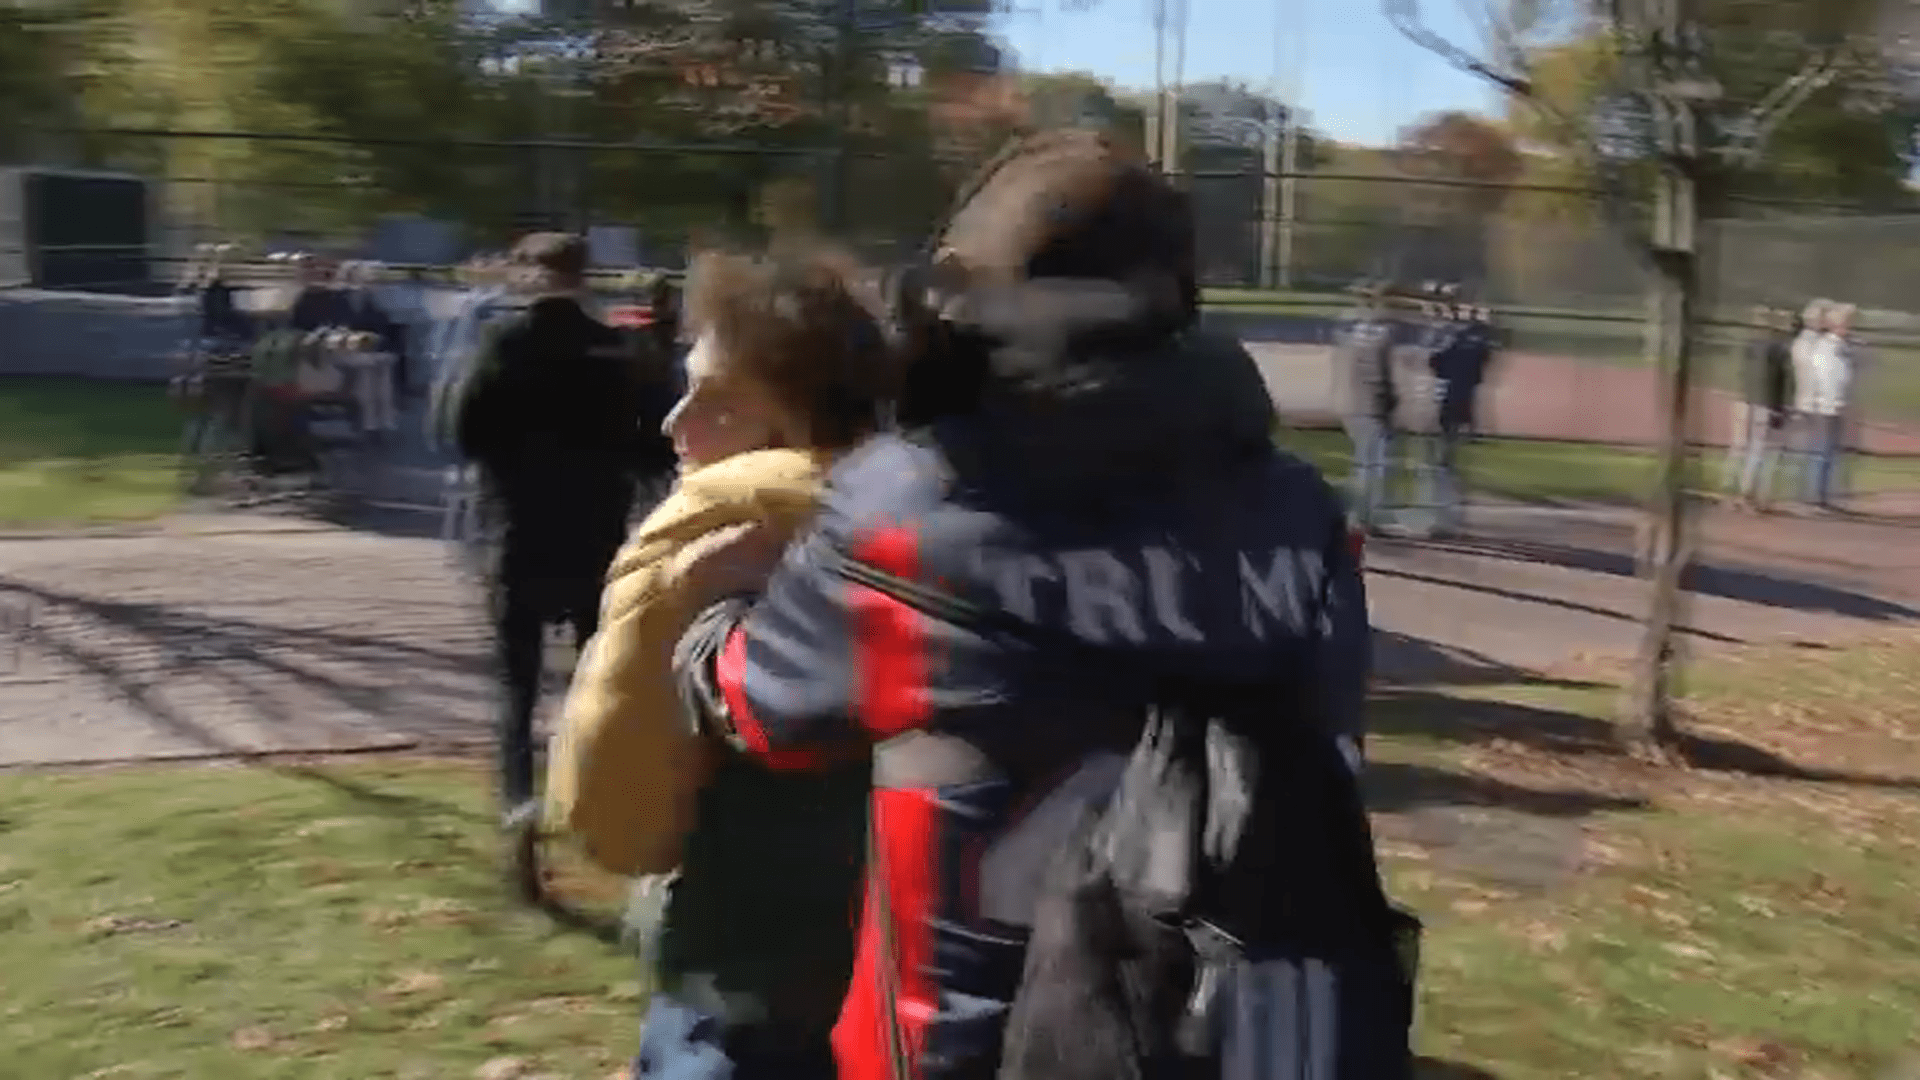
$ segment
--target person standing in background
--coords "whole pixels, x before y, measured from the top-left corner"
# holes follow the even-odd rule
[[[1808,506],[1821,510],[1831,509],[1837,463],[1842,451],[1843,422],[1852,382],[1851,331],[1852,307],[1819,300],[1810,309],[1809,325],[1795,341],[1793,360],[1796,410],[1801,426],[1801,473],[1802,497]]]
[[[295,330],[306,332],[347,326],[350,311],[336,281],[337,269],[334,261],[318,255],[307,254],[299,257],[296,266],[298,290],[291,306],[288,325]]]
[[[392,357],[383,374],[388,384],[389,400],[400,400],[408,394],[411,382],[409,356],[404,328],[391,314],[375,292],[375,285],[383,270],[377,263],[357,262],[342,268],[340,293],[345,316],[344,328],[377,338],[380,352]]]
[[[1777,462],[1793,401],[1793,348],[1801,329],[1799,317],[1782,308],[1761,305],[1753,314],[1758,331],[1748,347],[1745,360],[1743,398],[1734,404],[1734,424],[1723,474],[1723,485],[1735,495],[1740,505],[1750,509],[1762,507],[1771,498]]]
[[[1385,288],[1369,282],[1359,287],[1357,305],[1334,331],[1333,363],[1345,384],[1344,425],[1353,448],[1348,508],[1359,528],[1369,531],[1377,528],[1391,476],[1398,397],[1393,376],[1394,352],[1403,337],[1387,306]]]
[[[1437,338],[1427,359],[1434,384],[1435,428],[1428,447],[1426,505],[1435,509],[1435,533],[1447,533],[1460,526],[1464,496],[1458,468],[1459,448],[1473,429],[1478,394],[1491,359],[1494,345],[1491,326],[1471,309],[1459,306],[1440,318],[1447,324],[1444,333]]]

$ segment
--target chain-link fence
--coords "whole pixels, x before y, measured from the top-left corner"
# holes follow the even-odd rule
[[[257,311],[290,300],[289,268],[266,261],[274,253],[302,251],[387,264],[387,275],[442,290],[452,287],[456,264],[471,254],[504,249],[517,234],[542,227],[594,232],[616,239],[602,251],[596,281],[614,298],[632,297],[653,273],[680,271],[690,250],[703,244],[762,241],[779,232],[827,232],[878,264],[896,259],[923,237],[974,160],[962,151],[934,159],[885,155],[853,145],[799,146],[628,144],[557,140],[446,140],[382,146],[376,160],[362,143],[313,136],[121,131],[111,133],[113,170],[19,169],[8,172],[12,201],[0,200],[0,287],[0,329],[10,344],[0,359],[0,373],[158,378],[186,323],[181,289],[204,245],[229,245],[223,264]]]
[[[604,280],[630,291],[645,272],[678,269],[691,246],[721,240],[755,241],[778,231],[819,229],[843,238],[876,262],[892,261],[921,239],[974,159],[958,154],[935,160],[825,147],[622,144],[555,141],[425,140],[370,156],[360,144],[311,136],[117,132],[117,161],[148,181],[145,281],[64,282],[150,298],[0,290],[0,325],[10,344],[3,370],[152,376],[178,322],[178,301],[163,300],[199,243],[234,243],[236,264],[287,248],[403,263],[402,274],[444,284],[458,256],[504,246],[516,232],[533,227],[621,229],[629,241]],[[1328,172],[1268,176],[1255,167],[1188,175],[1211,314],[1256,345],[1282,407],[1299,416],[1336,414],[1339,381],[1324,347],[1329,324],[1346,303],[1341,291],[1359,277],[1460,282],[1468,299],[1494,308],[1508,347],[1486,401],[1494,432],[1643,444],[1659,433],[1657,380],[1644,361],[1646,266],[1586,193],[1565,187],[1517,185],[1503,188],[1436,178]],[[1834,209],[1740,204],[1736,218],[1707,225],[1703,237],[1711,304],[1699,344],[1704,384],[1723,392],[1739,388],[1749,306],[1760,301],[1797,307],[1816,296],[1858,305],[1862,362],[1855,396],[1873,430],[1861,439],[1871,449],[1920,449],[1920,350],[1910,297],[1920,296],[1920,256],[1911,253],[1920,218],[1876,217]],[[436,257],[408,256],[385,227],[397,221],[439,221]],[[80,248],[102,243],[86,205],[40,207],[43,216],[86,225],[53,237]],[[1731,411],[1718,396],[1702,407],[1702,439],[1724,439]],[[79,252],[68,264],[117,268]],[[273,276],[253,261],[256,282]]]
[[[1407,288],[1430,282],[1458,282],[1466,301],[1492,308],[1507,348],[1485,400],[1489,431],[1514,435],[1646,444],[1659,438],[1661,396],[1656,374],[1646,362],[1644,305],[1651,271],[1591,193],[1551,185],[1498,187],[1451,180],[1385,175],[1305,174],[1267,177],[1256,171],[1196,173],[1190,180],[1212,308],[1256,345],[1278,398],[1299,416],[1329,418],[1340,410],[1340,381],[1323,346],[1332,320],[1347,303],[1342,293],[1358,279],[1386,280]],[[1695,344],[1704,392],[1696,437],[1718,443],[1731,434],[1755,304],[1800,308],[1817,298],[1855,305],[1857,445],[1882,452],[1920,453],[1920,260],[1911,241],[1920,237],[1920,216],[1874,216],[1854,208],[1740,202],[1701,231],[1707,316]],[[1402,371],[1420,403],[1421,364],[1409,357]],[[1288,283],[1285,289],[1258,289],[1261,281]],[[1283,263],[1262,266],[1262,252]]]

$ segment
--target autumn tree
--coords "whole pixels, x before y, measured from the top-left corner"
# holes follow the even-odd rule
[[[1401,273],[1418,278],[1487,279],[1489,227],[1504,205],[1525,164],[1506,128],[1496,122],[1457,110],[1431,114],[1403,130],[1392,157],[1402,174],[1415,178],[1442,182],[1430,184],[1409,183],[1397,194],[1405,232],[1398,261]]]

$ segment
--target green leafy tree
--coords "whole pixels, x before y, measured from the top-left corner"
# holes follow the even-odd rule
[[[1914,138],[1920,118],[1901,57],[1886,51],[1877,16],[1889,6],[1854,0],[1703,0],[1698,10],[1710,42],[1710,75],[1719,82],[1730,105],[1757,103],[1793,76],[1815,50],[1828,49],[1841,58],[1838,76],[1788,116],[1757,163],[1725,167],[1724,183],[1708,185],[1736,196],[1827,201],[1882,206],[1904,205],[1909,201],[1905,181],[1915,163]],[[1536,93],[1553,107],[1549,114],[1517,99],[1509,105],[1508,120],[1522,143],[1559,156],[1569,164],[1562,176],[1594,179],[1586,155],[1587,131],[1570,128],[1552,117],[1553,112],[1585,123],[1605,113],[1605,98],[1617,81],[1618,51],[1608,29],[1594,23],[1555,43],[1532,49],[1526,59]],[[1565,212],[1576,204],[1561,199],[1553,211]],[[1643,179],[1636,174],[1627,178],[1631,188]]]

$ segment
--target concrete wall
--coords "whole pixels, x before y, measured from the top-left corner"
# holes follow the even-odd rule
[[[24,289],[0,290],[0,375],[74,376],[141,381],[164,381],[170,374],[168,356],[177,348],[189,326],[186,302],[166,297],[155,298]]]
[[[0,376],[65,376],[136,381],[163,381],[173,374],[171,358],[197,326],[197,309],[190,298],[146,297],[30,289],[0,289]],[[433,289],[413,291],[383,287],[382,298],[392,315],[423,329],[413,340],[416,349],[425,346],[424,322],[450,311],[459,294],[453,290]],[[242,291],[238,300],[243,308],[257,311],[283,309],[291,299],[291,287],[269,287]]]

